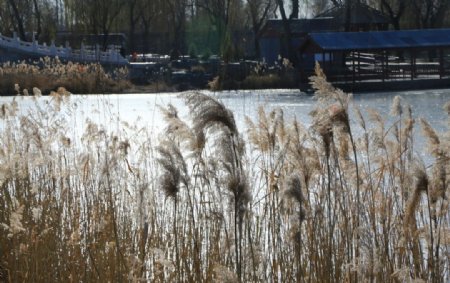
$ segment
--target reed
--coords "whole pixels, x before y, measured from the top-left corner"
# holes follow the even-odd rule
[[[47,57],[42,58],[38,61],[29,63],[25,62],[9,62],[3,63],[0,67],[0,95],[11,95],[18,94],[14,85],[18,85],[24,90],[25,94],[29,92],[35,87],[41,90],[43,94],[48,94],[52,91],[56,91],[59,86],[63,86],[75,93],[80,94],[103,93],[118,93],[130,88],[132,84],[127,80],[128,72],[126,68],[118,68],[107,73],[104,68],[99,64],[93,63],[89,64],[75,63],[71,62],[63,63],[57,58],[53,59]]]
[[[267,110],[260,108],[257,117],[246,117],[247,129],[239,129],[232,112],[216,99],[201,93],[182,93],[189,115],[184,119],[172,105],[160,106],[166,125],[158,138],[148,127],[120,122],[120,117],[112,117],[114,124],[98,124],[89,119],[71,119],[77,112],[78,99],[62,88],[43,98],[39,89],[28,88],[29,98],[15,97],[0,107],[0,282],[356,282],[445,282],[449,280],[448,248],[450,243],[449,215],[449,132],[438,132],[422,118],[418,124],[426,140],[430,159],[426,167],[419,157],[413,131],[419,132],[410,108],[401,98],[395,98],[391,114],[394,122],[387,125],[381,115],[370,109],[360,109],[352,103],[352,97],[327,83],[321,71],[317,68],[317,76],[313,79],[317,97],[311,126],[296,120],[286,122],[282,109]],[[24,114],[19,107],[20,99],[34,99],[35,106]],[[24,93],[18,84],[16,92]]]

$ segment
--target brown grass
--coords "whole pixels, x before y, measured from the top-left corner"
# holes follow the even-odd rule
[[[408,109],[401,99],[396,99],[393,115],[394,123],[388,128],[379,114],[362,109],[352,110],[352,97],[330,86],[319,71],[314,81],[318,99],[311,126],[302,125],[299,121],[285,122],[282,108],[267,112],[261,108],[257,117],[248,117],[246,131],[237,128],[233,113],[217,100],[202,94],[192,93],[185,97],[191,115],[185,122],[173,106],[161,107],[167,125],[159,140],[148,129],[122,123],[118,132],[88,120],[81,125],[86,130],[80,135],[75,135],[70,122],[60,114],[70,115],[77,102],[63,89],[53,93],[49,104],[41,103],[43,98],[37,96],[34,111],[19,115],[17,98],[1,106],[0,165],[0,281],[8,282],[346,282],[445,282],[449,280],[448,246],[449,242],[449,133],[436,132],[429,123],[422,121],[421,126],[429,142],[431,165],[427,167],[417,160],[412,132],[417,130]]]
[[[298,82],[293,75],[289,73],[289,74],[280,75],[278,74],[270,74],[260,75],[252,74],[246,77],[244,80],[240,81],[232,79],[223,78],[219,76],[213,79],[209,84],[209,88],[216,91],[219,90],[230,90],[238,89],[242,90],[261,89],[275,89],[298,88],[299,86]]]
[[[35,87],[39,88],[43,94],[48,94],[52,91],[56,91],[58,87],[62,86],[78,94],[103,93],[119,93],[132,86],[127,79],[127,70],[123,68],[118,69],[108,74],[100,64],[62,63],[57,59],[44,58],[33,64],[28,64],[24,62],[16,63],[4,63],[0,68],[0,95],[13,95],[18,94],[14,85],[18,85],[28,93]]]

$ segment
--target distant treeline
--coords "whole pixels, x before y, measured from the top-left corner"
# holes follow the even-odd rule
[[[227,57],[258,56],[258,44],[260,33],[267,19],[278,17],[286,21],[300,17],[312,17],[318,13],[334,6],[349,5],[358,0],[314,0],[310,1],[288,0],[114,0],[0,0],[0,33],[11,36],[14,31],[23,39],[30,40],[34,37],[40,41],[58,40],[57,35],[70,33],[76,35],[123,33],[127,38],[125,46],[127,52],[155,52],[168,53],[173,50],[192,55],[217,54]],[[436,28],[448,26],[449,1],[443,0],[372,0],[363,2],[384,13],[389,17],[392,29],[411,28]],[[108,40],[106,35],[100,44],[106,47]],[[241,36],[244,34],[252,34],[252,36]]]

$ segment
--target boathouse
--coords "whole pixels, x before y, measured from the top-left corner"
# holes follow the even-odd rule
[[[350,31],[372,31],[387,30],[389,23],[389,19],[381,12],[369,6],[358,1],[353,1],[347,15],[345,10],[349,8],[345,5],[341,5],[325,10],[312,19],[289,19],[289,27],[291,34],[291,44],[296,48],[306,40],[308,34],[312,33],[345,31],[347,24]],[[273,19],[267,21],[260,34],[260,38],[259,42],[260,48],[260,56],[267,64],[271,65],[278,60],[278,57],[288,58],[288,47],[286,43],[287,34],[281,19]]]
[[[260,47],[260,55],[263,60],[270,65],[272,65],[277,61],[279,56],[284,58],[288,58],[288,47],[285,40],[286,35],[282,20],[275,19],[273,20],[268,20],[261,32],[259,43]],[[293,19],[289,21],[291,33],[291,45],[297,47],[306,40],[308,34],[312,32],[327,32],[336,31],[335,21],[331,18],[319,18],[315,19]]]
[[[363,83],[381,88],[385,87],[389,84],[400,86],[405,81],[410,88],[425,87],[430,84],[433,88],[439,85],[443,87],[450,87],[450,29],[425,29],[423,30],[383,31],[361,32],[310,33],[305,41],[299,48],[300,65],[302,81],[307,82],[308,78],[313,72],[315,61],[320,63],[329,81],[340,84],[348,89],[354,90]]]

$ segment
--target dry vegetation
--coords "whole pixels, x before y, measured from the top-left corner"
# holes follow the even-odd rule
[[[348,117],[352,97],[333,88],[318,69],[313,81],[318,101],[313,114],[313,124],[307,128],[298,121],[285,123],[281,108],[268,113],[261,109],[256,120],[248,119],[248,130],[243,134],[237,127],[232,113],[215,99],[199,93],[182,94],[191,113],[191,121],[183,121],[173,106],[161,107],[166,121],[163,137],[157,142],[149,131],[122,123],[120,132],[110,132],[101,125],[86,121],[82,137],[71,137],[70,125],[60,113],[61,109],[70,109],[75,104],[63,89],[53,93],[49,104],[36,102],[36,110],[23,115],[17,114],[17,102],[1,106],[0,167],[0,281],[13,282],[358,282],[447,282],[450,278],[449,262],[450,234],[449,188],[450,176],[450,132],[438,133],[424,120],[420,120],[420,127],[427,141],[432,163],[428,168],[416,158],[413,132],[417,127],[410,109],[396,97],[391,111],[396,123],[387,128],[383,117],[374,111],[354,109],[355,117]],[[358,137],[349,118],[358,121]],[[450,116],[450,102],[445,107]]]
[[[99,64],[86,64],[67,62],[69,63],[61,63],[57,58],[53,59],[46,57],[37,62],[30,64],[25,62],[13,63],[9,62],[5,63],[0,66],[0,95],[12,95],[16,93],[15,88],[16,84],[21,86],[22,88],[30,90],[34,87],[39,88],[44,94],[48,94],[52,91],[56,91],[59,86],[63,86],[67,89],[69,89],[74,93],[80,94],[101,93],[119,93],[131,86],[127,79],[127,70],[123,68],[116,69],[113,73],[107,73],[103,67]]]
[[[233,68],[229,69],[225,68],[219,72],[219,76],[214,77],[208,84],[209,89],[213,91],[228,90],[277,89],[298,89],[300,82],[298,81],[299,77],[298,71],[293,66],[289,60],[280,56],[273,67],[269,67],[265,62],[258,62],[254,67],[250,69],[248,74],[243,76],[239,73],[243,70],[239,71]]]

